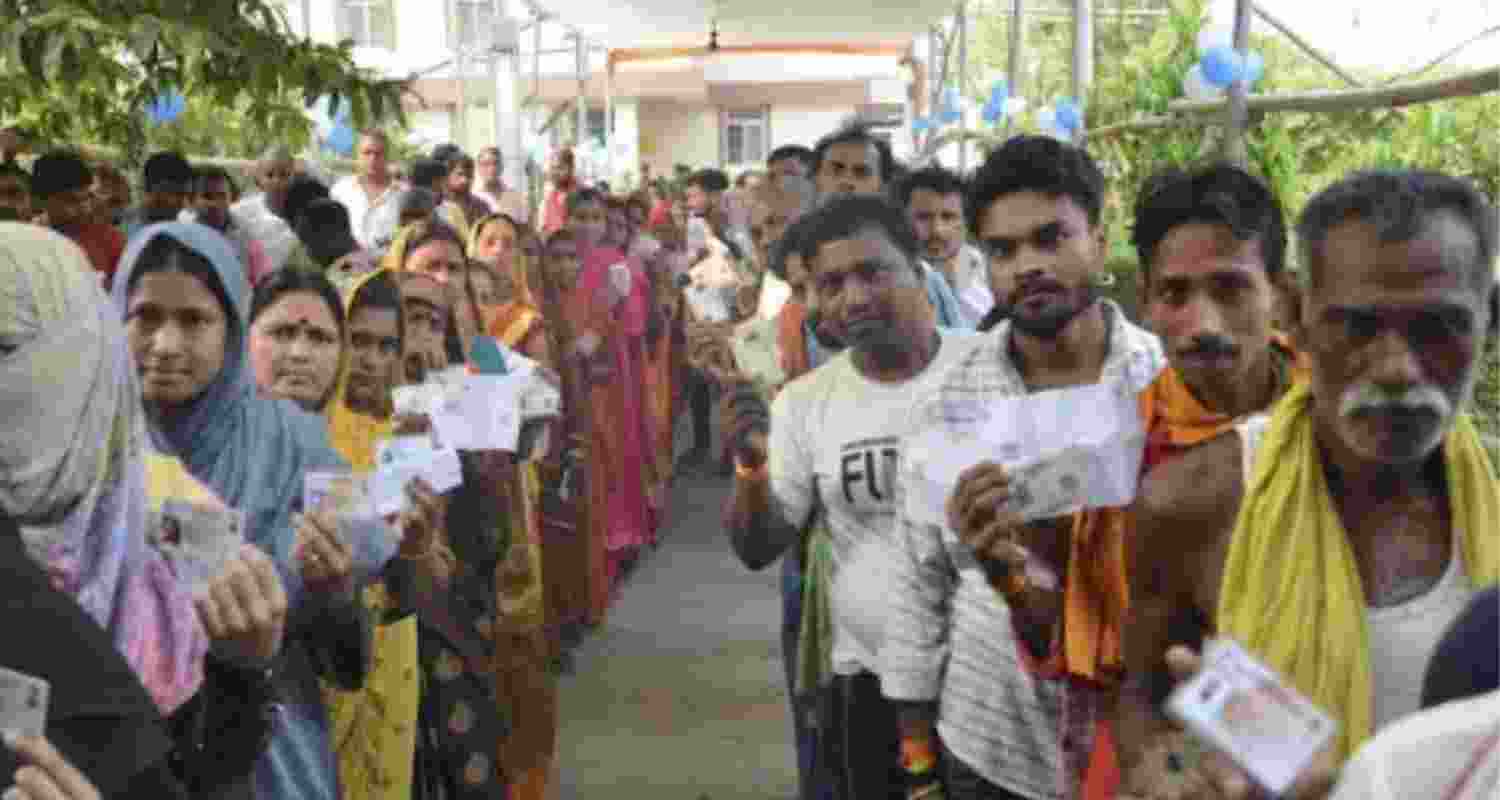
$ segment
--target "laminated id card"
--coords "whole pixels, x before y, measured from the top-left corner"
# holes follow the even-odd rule
[[[1219,639],[1206,646],[1201,672],[1179,686],[1166,701],[1167,715],[1230,758],[1266,790],[1276,795],[1282,795],[1338,730],[1337,723],[1234,641]]]

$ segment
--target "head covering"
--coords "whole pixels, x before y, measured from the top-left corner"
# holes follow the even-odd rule
[[[335,449],[357,471],[373,471],[375,464],[375,446],[377,441],[391,436],[393,425],[391,419],[380,419],[349,409],[346,398],[351,358],[346,357],[342,361],[332,400],[326,411],[329,435]],[[383,268],[362,276],[344,294],[346,318],[351,324],[355,309],[354,302],[359,289],[377,276],[387,273]],[[345,351],[347,356],[349,327],[346,323]]]
[[[510,268],[510,278],[514,287],[514,299],[534,308],[539,306],[538,299],[534,296],[529,275],[529,260],[519,240],[525,228],[511,216],[504,213],[492,213],[479,219],[471,228],[467,253],[470,258],[478,258],[479,241],[483,230],[490,223],[503,220],[511,224],[518,236],[515,253]]]
[[[640,265],[615,248],[604,246],[596,246],[583,253],[583,262],[574,296],[590,303],[609,279],[612,265],[625,264],[631,273],[631,289],[628,296],[621,302],[618,312],[619,330],[628,337],[644,336],[651,299],[647,295],[647,283],[645,274]]]
[[[170,713],[197,692],[207,641],[189,596],[145,538],[148,518],[145,466],[145,419],[121,324],[99,289],[82,251],[62,237],[38,226],[0,223],[0,346],[0,407],[5,408],[0,436],[0,508],[18,522],[27,552],[110,636],[164,713]]]
[[[141,254],[158,237],[169,237],[207,259],[219,284],[208,288],[227,300],[228,333],[223,367],[208,387],[181,412],[163,420],[151,420],[151,438],[160,450],[177,455],[190,470],[229,505],[246,513],[248,540],[272,556],[293,599],[302,585],[292,552],[296,538],[290,521],[294,512],[301,511],[304,471],[347,468],[330,443],[322,418],[305,412],[289,400],[258,397],[247,355],[246,285],[236,252],[219,233],[203,226],[183,223],[164,223],[146,227],[132,240],[120,263],[121,274],[114,286],[114,301],[122,313],[128,306],[128,291],[137,273],[148,265],[141,263]]]

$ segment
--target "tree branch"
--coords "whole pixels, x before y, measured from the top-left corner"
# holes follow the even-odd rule
[[[1252,9],[1254,13],[1278,31],[1311,58],[1331,71],[1351,87],[1361,88],[1365,85],[1340,67],[1327,55],[1305,40],[1284,23],[1272,15],[1259,3],[1252,3]]]
[[[1253,95],[1247,98],[1250,111],[1269,112],[1295,111],[1313,113],[1358,110],[1388,107],[1393,108],[1459,97],[1478,95],[1500,91],[1500,65],[1471,71],[1445,78],[1396,86],[1334,91],[1293,92]],[[1168,109],[1175,113],[1191,115],[1221,113],[1225,104],[1225,99],[1204,101],[1176,100],[1169,103]]]
[[[1383,82],[1382,85],[1392,85],[1419,77],[1434,68],[1441,64],[1468,47],[1482,40],[1500,32],[1500,24],[1481,31],[1469,39],[1446,51],[1423,66],[1413,71],[1395,77]]]

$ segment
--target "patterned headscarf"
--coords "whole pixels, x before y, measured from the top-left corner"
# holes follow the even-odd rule
[[[65,238],[37,226],[0,223],[0,507],[18,521],[27,551],[80,606],[108,632],[164,714],[169,714],[194,695],[201,683],[207,640],[190,598],[162,558],[147,542],[146,420],[119,317],[102,293],[83,252]]]

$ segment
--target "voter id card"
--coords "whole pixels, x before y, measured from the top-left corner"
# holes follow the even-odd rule
[[[22,736],[40,737],[45,734],[50,687],[49,682],[41,678],[5,668],[0,668],[0,730],[11,730]]]
[[[1338,730],[1338,723],[1285,682],[1233,640],[1213,640],[1204,653],[1201,672],[1175,689],[1165,704],[1167,715],[1235,761],[1250,777],[1274,795],[1282,795]]]

